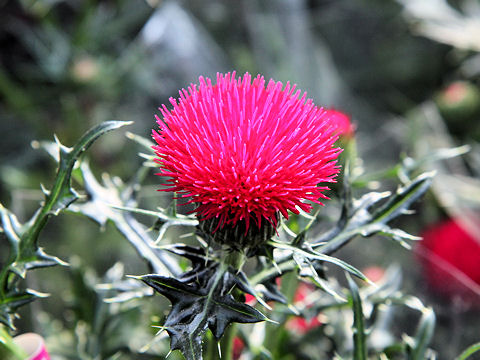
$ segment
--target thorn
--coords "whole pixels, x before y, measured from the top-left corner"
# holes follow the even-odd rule
[[[266,308],[266,309],[271,311],[272,309],[259,295],[258,297],[255,293],[255,297],[260,304]]]
[[[365,278],[365,281],[376,290],[379,289],[379,286],[375,283],[369,279],[367,278]]]
[[[150,349],[155,342],[159,340],[158,337],[161,333],[164,330],[160,330],[162,331],[157,332],[154,338],[152,339],[146,344],[142,347],[141,347],[139,351],[140,353],[144,353]],[[172,352],[172,350],[171,349],[169,353],[167,356]],[[157,326],[152,326],[155,327],[159,327]]]
[[[177,236],[181,239],[188,238],[193,236],[196,234],[193,232],[189,232],[191,233],[187,233]]]
[[[265,321],[268,322],[278,325],[280,324],[280,323],[276,321],[266,317]]]
[[[45,188],[45,186],[41,183],[40,182],[40,187],[42,192],[45,196],[49,196],[51,192]]]
[[[422,174],[417,177],[418,180],[422,179],[423,180],[428,178],[432,178],[436,176],[437,172],[437,170],[431,170],[433,171],[426,172]]]
[[[196,240],[199,242],[202,247],[206,248],[208,247],[208,243],[202,238],[198,236],[196,236]]]
[[[55,259],[58,263],[61,266],[70,267],[70,264],[67,262],[57,257],[55,257]]]
[[[166,329],[170,328],[163,325],[159,326],[160,325],[152,325],[153,328],[158,328],[159,330],[157,331],[156,336],[160,335],[163,331],[168,330]]]
[[[294,315],[299,316],[300,314],[300,313],[296,307],[291,304],[287,304],[289,305],[287,306],[289,310],[291,310]]]
[[[60,147],[63,145],[61,144],[59,139],[58,138],[56,134],[53,135],[55,143]]]
[[[205,267],[207,264],[209,259],[210,253],[210,246],[208,243],[206,250],[207,250],[205,256]]]
[[[50,296],[52,294],[48,293],[44,293],[27,288],[26,291],[29,294],[35,296],[39,298],[46,298]]]
[[[282,275],[282,271],[281,270],[276,262],[272,260],[272,263],[279,274]]]
[[[140,276],[130,275],[126,275],[127,278],[131,278],[137,280],[143,281],[143,277],[146,275]]]

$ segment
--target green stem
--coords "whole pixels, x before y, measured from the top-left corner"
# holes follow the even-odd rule
[[[214,281],[210,290],[207,297],[205,308],[207,309],[215,291],[216,291],[218,286],[223,278],[228,269],[228,263],[226,262],[226,258],[224,258],[219,267],[216,273]],[[213,334],[208,342],[206,358],[207,360],[209,359],[213,360],[217,359],[216,355],[218,352],[216,348],[217,342]],[[204,313],[205,315],[205,309]]]
[[[222,360],[233,360],[233,351],[234,339],[236,335],[237,331],[237,325],[233,322],[226,330],[223,337],[222,338],[220,344],[221,346]]]
[[[334,253],[351,241],[356,236],[361,234],[368,229],[368,225],[363,225],[352,230],[348,230],[342,231],[333,238],[326,243],[322,245],[317,246],[313,245],[313,247],[319,252],[326,255],[330,255]]]
[[[209,333],[208,334],[207,345],[205,357],[205,360],[217,360],[218,358],[218,353],[217,342],[213,334]]]
[[[6,360],[21,360],[26,359],[27,355],[24,350],[14,343],[13,339],[5,328],[4,326],[0,325],[0,358]]]
[[[245,256],[243,253],[236,251],[230,251],[225,257],[223,261],[226,265],[231,267],[236,270],[240,269],[243,264],[245,260]]]
[[[279,324],[271,323],[267,323],[265,327],[265,338],[264,347],[272,353],[272,357],[276,359],[281,357],[281,353],[284,349],[281,344],[285,341],[286,332],[284,324],[288,319],[288,315],[285,314],[274,319],[279,322]],[[282,276],[281,291],[286,297],[289,304],[293,303],[295,292],[298,286],[298,279],[295,273],[290,273],[283,277]]]
[[[250,282],[253,286],[257,284],[262,283],[272,277],[279,276],[285,272],[293,270],[298,265],[290,256],[289,258],[277,264],[277,267],[270,267],[266,268],[250,278]],[[278,273],[280,269],[281,273]]]
[[[20,251],[23,253],[32,247],[36,242],[42,229],[43,229],[52,213],[50,212],[53,207],[54,201],[57,201],[56,197],[48,197],[48,198],[44,206],[39,213],[32,226],[28,230],[24,236],[22,236],[22,240],[20,247]]]

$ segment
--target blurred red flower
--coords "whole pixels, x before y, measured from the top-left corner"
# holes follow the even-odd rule
[[[367,267],[362,270],[363,273],[368,279],[374,283],[378,283],[382,281],[384,279],[385,275],[385,269],[379,266],[372,265]]]
[[[451,84],[445,89],[442,95],[443,95],[443,99],[450,104],[455,104],[461,102],[468,94],[468,87],[465,82],[458,81]]]
[[[346,138],[349,139],[353,138],[355,134],[355,127],[352,123],[350,117],[344,113],[334,109],[327,109],[326,111],[331,120],[337,128],[337,134]]]
[[[173,109],[169,111],[164,104],[161,109],[162,118],[156,117],[160,130],[152,133],[157,144],[154,148],[161,169],[158,175],[168,177],[167,190],[174,191],[196,205],[196,211],[201,220],[217,218],[221,227],[227,224],[235,225],[238,221],[245,221],[247,229],[252,221],[260,226],[262,218],[273,224],[277,223],[278,212],[288,218],[288,210],[298,214],[300,209],[309,212],[312,207],[311,202],[321,204],[320,199],[327,199],[325,183],[333,183],[339,171],[336,160],[341,150],[333,146],[337,138],[335,133],[337,117],[328,115],[327,111],[317,106],[294,86],[270,80],[267,84],[261,75],[253,79],[249,73],[237,79],[234,73],[218,74],[215,85],[209,78],[199,77],[199,86],[193,84],[186,90],[180,91],[180,100],[170,99]]]
[[[474,237],[461,226],[459,221],[453,220],[447,220],[431,227],[423,233],[423,239],[416,251],[421,257],[424,267],[426,279],[433,290],[438,293],[446,296],[451,299],[455,297],[459,297],[469,303],[475,302],[480,305],[480,245],[479,240]]]
[[[295,316],[287,321],[286,326],[287,329],[301,335],[321,325],[322,324],[318,318],[318,315],[308,320],[301,316]],[[300,282],[298,287],[295,293],[294,299],[294,303],[298,306],[307,308],[311,307],[311,304],[307,303],[308,297],[316,288],[312,285],[304,282]]]
[[[245,345],[243,341],[240,337],[236,336],[233,340],[233,352],[232,356],[234,360],[235,360],[239,359],[243,350],[245,346]]]

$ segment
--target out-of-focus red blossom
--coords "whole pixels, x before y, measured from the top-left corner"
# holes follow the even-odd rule
[[[234,360],[235,360],[239,359],[243,350],[245,346],[245,345],[241,338],[237,336],[233,338],[233,352],[232,356]]]
[[[455,220],[448,220],[430,227],[422,234],[423,238],[416,251],[421,257],[424,267],[426,279],[433,290],[440,294],[444,295],[451,299],[458,297],[462,298],[466,303],[480,305],[480,245],[479,240],[475,238],[461,227],[459,222]]]
[[[325,111],[337,128],[336,132],[340,136],[349,139],[353,138],[355,134],[355,128],[351,121],[350,117],[344,113],[339,111],[335,109],[328,109]]]
[[[169,110],[164,104],[160,110],[163,118],[156,117],[160,130],[152,133],[157,144],[154,148],[160,168],[159,175],[167,177],[168,191],[176,191],[182,197],[195,204],[197,214],[201,220],[217,218],[222,227],[227,224],[235,225],[240,221],[245,221],[247,230],[250,222],[261,224],[263,218],[276,225],[278,212],[288,218],[288,211],[299,214],[299,208],[307,212],[313,208],[309,201],[320,204],[320,199],[329,199],[323,192],[329,188],[324,184],[334,182],[339,169],[335,162],[341,150],[333,146],[337,138],[335,133],[337,117],[329,116],[327,111],[314,105],[312,101],[288,82],[285,86],[271,79],[267,84],[260,74],[253,79],[249,73],[237,79],[234,73],[218,74],[215,85],[209,78],[199,77],[199,86],[193,84],[186,90],[180,91],[180,100],[170,99],[173,109]]]
[[[375,283],[380,282],[385,276],[385,269],[379,266],[369,266],[362,270],[362,271],[365,276],[371,281]]]
[[[252,294],[245,293],[245,303],[248,305],[252,306],[256,303],[256,299],[255,296],[251,295]]]
[[[286,328],[291,331],[301,335],[321,325],[322,325],[317,316],[314,317],[308,320],[300,316],[295,316],[287,321]],[[299,304],[306,305],[306,309],[307,308],[311,307],[311,304],[303,304],[310,293],[311,294],[315,288],[310,284],[300,282],[294,296],[294,303]]]
[[[467,87],[465,82],[462,82],[458,81],[460,82],[455,82],[451,84],[444,90],[443,95],[443,99],[450,104],[455,104],[461,102],[465,97],[468,93],[468,87]]]

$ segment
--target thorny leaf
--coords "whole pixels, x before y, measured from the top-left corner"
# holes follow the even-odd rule
[[[0,217],[3,235],[7,238],[10,245],[10,254],[6,262],[0,270],[0,322],[13,329],[12,319],[15,315],[17,307],[44,295],[30,290],[23,291],[18,287],[19,278],[25,278],[27,270],[57,265],[66,265],[63,261],[53,256],[47,255],[38,245],[38,237],[50,217],[56,215],[78,199],[78,195],[71,185],[71,176],[74,166],[78,159],[98,137],[107,132],[131,123],[130,122],[114,121],[107,121],[86,132],[73,148],[66,147],[56,138],[56,144],[58,167],[54,182],[50,190],[43,189],[45,200],[39,209],[27,223],[21,224],[9,210],[0,205]],[[52,144],[48,151],[52,151]]]
[[[88,200],[84,202],[80,202],[73,205],[69,208],[69,211],[82,214],[92,219],[103,226],[107,221],[111,221],[125,238],[132,244],[141,257],[145,259],[153,272],[166,275],[180,273],[180,268],[173,258],[163,251],[156,248],[154,241],[149,234],[146,227],[135,219],[131,212],[122,209],[127,208],[136,203],[135,194],[133,190],[134,184],[125,185],[113,180],[109,177],[104,177],[103,184],[100,184],[92,173],[87,163],[83,161],[80,166],[85,188],[88,195]]]
[[[202,273],[201,278],[187,283],[176,279],[155,275],[145,275],[138,278],[172,302],[172,308],[166,319],[164,326],[171,339],[171,349],[181,351],[187,360],[195,360],[202,359],[201,347],[202,339],[207,328],[211,330],[215,338],[219,341],[228,325],[233,322],[252,323],[267,320],[265,316],[252,307],[236,300],[230,292],[238,282],[244,279],[237,279],[237,275],[221,263],[220,267],[215,267],[206,272]]]
[[[412,239],[411,235],[390,228],[388,224],[390,221],[402,215],[410,213],[410,206],[424,194],[430,187],[433,175],[432,173],[424,173],[404,186],[399,188],[395,194],[390,196],[389,193],[380,193],[374,192],[366,194],[360,199],[352,202],[353,208],[343,211],[342,216],[335,230],[330,232],[331,238],[326,238],[326,236],[322,236],[311,242],[312,246],[319,252],[326,254],[330,254],[336,251],[343,246],[354,237],[359,235],[365,237],[378,233],[392,234],[394,240]],[[381,205],[377,205],[386,198],[386,202]]]

